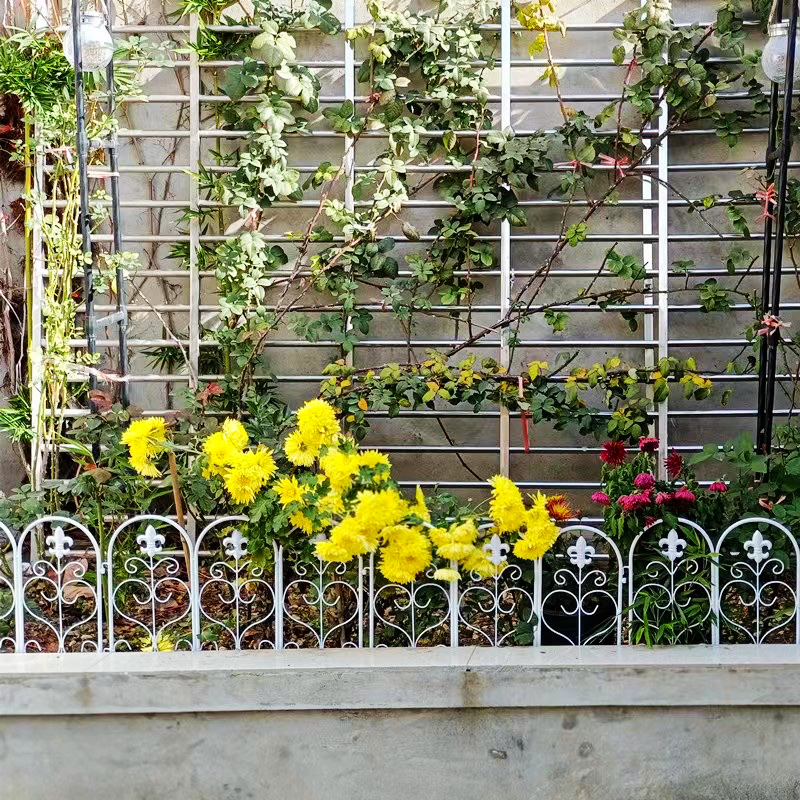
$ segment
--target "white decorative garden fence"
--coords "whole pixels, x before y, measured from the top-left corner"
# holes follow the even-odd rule
[[[16,536],[0,525],[0,541],[7,555],[0,565],[0,647],[4,652],[241,649],[316,647],[457,646],[632,644],[643,642],[702,643],[800,643],[798,543],[791,531],[774,519],[746,518],[731,525],[715,540],[698,524],[682,519],[673,527],[660,520],[640,533],[625,554],[601,529],[580,523],[564,527],[554,548],[539,562],[514,562],[509,544],[494,535],[484,546],[498,572],[487,580],[471,573],[450,584],[434,580],[432,568],[422,580],[405,586],[386,582],[370,555],[346,565],[299,559],[276,544],[265,563],[255,564],[247,549],[246,518],[220,518],[204,528],[194,541],[182,527],[166,517],[142,515],[124,521],[102,546],[87,526],[67,517],[38,518]]]

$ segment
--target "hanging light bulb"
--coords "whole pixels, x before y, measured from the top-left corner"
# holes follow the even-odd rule
[[[762,68],[767,78],[774,83],[783,84],[785,80],[789,27],[789,22],[778,22],[769,25],[768,29],[769,37],[762,54],[761,61]],[[800,36],[795,40],[795,52],[793,76],[795,82],[800,78]]]
[[[114,51],[113,40],[108,30],[104,16],[96,11],[86,11],[81,14],[80,31],[80,39],[82,63],[82,70],[92,72],[104,69],[111,61]],[[74,67],[75,63],[73,48],[73,22],[71,21],[64,34],[63,41],[63,52],[70,65]]]

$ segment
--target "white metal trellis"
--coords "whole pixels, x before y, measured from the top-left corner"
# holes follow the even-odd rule
[[[150,388],[217,378],[199,373],[201,315],[213,314],[216,307],[207,285],[213,276],[200,270],[195,250],[201,244],[216,244],[228,238],[224,230],[203,231],[194,216],[184,232],[169,224],[155,234],[138,223],[142,209],[199,209],[218,205],[201,197],[195,180],[165,199],[146,196],[141,178],[182,176],[197,172],[205,157],[203,144],[212,138],[240,141],[246,132],[203,127],[203,112],[226,99],[221,95],[204,94],[202,75],[237,62],[201,62],[192,49],[159,72],[163,80],[180,71],[188,76],[188,94],[160,86],[142,96],[150,105],[132,104],[138,125],[119,131],[120,142],[142,141],[151,145],[174,139],[187,145],[180,152],[184,163],[164,164],[151,146],[146,164],[132,163],[130,148],[121,152],[125,245],[131,249],[159,245],[157,262],[145,273],[148,279],[186,280],[177,300],[152,303],[158,312],[185,315],[190,369],[184,374],[155,374],[146,365],[140,352],[158,345],[175,346],[171,338],[154,333],[149,306],[137,300],[130,303],[132,323],[129,343],[134,355],[130,378],[137,403],[156,413],[166,410]],[[667,294],[673,252],[685,247],[702,248],[705,254],[691,275],[700,279],[727,274],[717,264],[720,238],[729,243],[741,238],[733,233],[720,237],[704,228],[688,231],[670,230],[670,214],[687,205],[685,200],[668,192],[667,181],[695,176],[715,178],[761,164],[746,158],[696,160],[674,156],[688,141],[715,142],[714,131],[697,129],[673,132],[658,148],[653,160],[634,171],[644,178],[641,197],[625,197],[610,212],[606,223],[592,227],[588,242],[609,245],[615,242],[641,247],[653,290],[631,306],[645,318],[641,336],[625,338],[606,332],[599,310],[574,307],[564,309],[597,322],[589,333],[563,336],[522,335],[521,350],[571,350],[588,347],[600,357],[621,353],[635,358],[685,354],[698,347],[711,358],[744,343],[724,331],[688,333],[670,328],[676,313],[701,320],[699,305],[674,305]],[[564,435],[557,443],[534,441],[523,467],[511,459],[524,451],[515,441],[517,415],[489,409],[482,416],[497,427],[497,439],[474,442],[458,431],[473,418],[472,410],[447,408],[400,413],[400,420],[444,420],[455,434],[456,446],[434,441],[384,443],[387,452],[417,455],[401,482],[474,491],[480,483],[462,474],[451,456],[455,448],[467,459],[481,459],[481,470],[510,472],[525,487],[586,492],[597,484],[592,447]],[[500,107],[495,123],[502,128],[513,124],[518,135],[531,134],[537,126],[529,118],[556,101],[551,91],[533,83],[533,75],[547,63],[540,59],[515,58],[511,48],[512,32],[517,30],[508,0],[501,0],[498,24],[484,26],[488,33],[500,33],[499,80],[490,100]],[[534,223],[528,230],[513,230],[505,222],[498,233],[482,237],[499,249],[499,269],[485,272],[487,278],[499,280],[500,292],[496,302],[477,302],[472,310],[497,317],[507,310],[513,278],[529,278],[537,267],[516,253],[518,246],[555,243],[559,232],[539,229],[537,213],[560,208],[559,201],[536,197],[522,200]],[[573,106],[610,102],[619,96],[604,89],[588,91],[579,78],[588,69],[605,76],[617,69],[609,56],[579,55],[584,45],[603,43],[607,52],[612,46],[611,34],[619,21],[586,21],[577,12],[568,16],[571,52],[555,61],[565,69],[563,100]],[[662,405],[656,418],[663,456],[670,447],[685,451],[699,448],[700,440],[683,423],[735,420],[749,423],[756,413],[750,396],[735,407]],[[311,343],[286,337],[268,344],[285,364],[276,377],[282,389],[303,386],[309,390],[322,375],[310,365],[313,355],[334,345],[330,342]],[[366,100],[355,84],[356,52],[342,37],[340,58],[318,57],[312,43],[300,53],[301,61],[324,76],[344,71],[343,94],[328,82],[323,89],[322,103]],[[116,33],[169,36],[181,42],[196,39],[200,26],[195,14],[178,25],[118,25]],[[34,348],[41,345],[40,302],[43,278],[41,242],[34,240]],[[375,332],[359,343],[359,352],[377,358],[407,342]],[[587,478],[549,474],[556,457],[579,459]],[[190,245],[188,274],[167,260],[165,250],[178,242]],[[641,209],[641,230],[615,231],[614,214]],[[188,127],[172,131],[164,120],[169,108],[189,104]],[[445,213],[447,204],[442,200],[412,199],[406,205],[413,213]],[[509,357],[506,335],[486,339],[475,348],[479,354],[500,351],[501,361]],[[595,264],[569,265],[558,271],[562,280],[589,278]],[[416,350],[449,344],[449,336],[425,334],[412,339]],[[340,134],[313,128],[310,142],[346,146]],[[364,8],[355,0],[343,0],[345,24],[364,19]],[[315,201],[275,204],[276,211],[295,207],[307,217]],[[267,239],[292,246],[284,230],[278,225],[267,230]],[[459,169],[438,165],[410,166],[411,175]],[[532,88],[515,84],[513,70],[530,70]],[[663,133],[668,117],[662,113],[655,129],[642,132],[646,140]],[[726,377],[726,382],[749,391],[751,375]],[[347,167],[355,176],[368,168],[360,152]],[[746,93],[736,90],[720,94],[720,102],[744,100]],[[743,133],[761,143],[766,129],[756,126]],[[259,28],[210,26],[213,31],[255,31]],[[673,4],[676,15],[692,11],[687,0]],[[287,368],[286,352],[308,353]],[[378,130],[363,135],[363,145],[386,135]],[[99,350],[114,350],[115,340],[99,339]],[[365,304],[376,316],[386,312],[379,302]],[[112,304],[97,303],[98,313],[114,310]],[[233,168],[211,164],[204,165],[219,173]],[[165,114],[141,114],[147,108],[165,109]],[[298,165],[305,172],[317,166],[307,161]],[[72,417],[86,413],[77,409],[66,412]],[[371,418],[381,419],[382,411],[370,411]],[[515,116],[525,113],[525,122],[515,123]],[[448,468],[432,468],[435,458]],[[354,208],[364,203],[347,198]],[[800,307],[790,300],[787,309]]]

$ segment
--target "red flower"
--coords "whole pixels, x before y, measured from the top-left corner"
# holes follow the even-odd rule
[[[664,492],[659,492],[656,497],[656,505],[664,505],[669,503],[674,497],[672,493]]]
[[[634,485],[637,489],[646,490],[653,488],[655,485],[655,478],[649,473],[641,473],[634,478]]]
[[[644,492],[620,497],[617,501],[624,513],[631,513],[645,506],[649,505],[652,500],[650,490]]]
[[[592,494],[591,498],[592,502],[596,503],[602,506],[608,506],[611,504],[611,500],[609,496],[605,492],[599,491]]]
[[[721,493],[727,492],[727,486],[725,482],[721,481],[715,481],[708,487],[710,492]]]
[[[649,527],[653,525],[657,522],[656,518],[651,516],[647,516],[645,519],[645,523],[646,527]]]
[[[654,437],[641,437],[639,441],[639,448],[641,452],[648,453],[655,453],[658,449],[659,443],[659,439]]]
[[[675,492],[674,496],[674,500],[682,504],[690,504],[695,502],[696,498],[695,494],[688,489],[684,487]]]
[[[562,521],[571,519],[576,516],[575,513],[569,504],[564,495],[556,495],[548,498],[546,504],[546,508],[548,513],[552,519]]]
[[[683,457],[673,450],[667,457],[664,462],[670,478],[675,478],[679,476],[683,469]]]
[[[627,453],[623,443],[616,441],[607,441],[602,446],[602,451],[600,455],[600,460],[612,467],[619,466],[625,462]]]

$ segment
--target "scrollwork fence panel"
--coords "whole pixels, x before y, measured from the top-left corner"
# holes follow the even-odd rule
[[[720,567],[719,610],[723,641],[762,644],[769,638],[774,643],[800,643],[800,618],[797,607],[800,590],[800,553],[796,539],[788,528],[774,520],[763,518],[749,518],[738,521],[725,530],[718,541],[717,548]]]
[[[268,649],[276,647],[276,611],[275,566],[278,560],[278,548],[274,547],[272,565],[255,564],[247,551],[248,539],[241,529],[247,524],[247,518],[239,516],[219,519],[206,526],[199,535],[193,549],[192,576],[196,576],[191,585],[197,590],[193,600],[193,608],[197,616],[195,649]]]
[[[631,643],[650,643],[653,638],[671,643],[719,643],[719,631],[717,618],[718,600],[718,566],[712,541],[704,529],[694,522],[679,517],[674,527],[663,520],[658,520],[637,535],[630,547],[628,564],[629,588],[629,619]]]
[[[386,581],[370,555],[343,565],[296,558],[275,544],[269,556],[255,561],[248,549],[248,518],[228,516],[205,525],[195,539],[173,519],[145,514],[122,522],[105,542],[80,522],[59,515],[37,519],[16,535],[0,524],[0,652],[36,652],[283,649],[287,648],[554,645],[626,645],[653,642],[732,644],[800,643],[800,546],[790,528],[772,519],[753,517],[732,523],[715,542],[699,524],[681,518],[673,525],[661,519],[638,534],[625,554],[601,528],[580,524],[564,526],[554,547],[538,562],[515,560],[510,544],[495,534],[483,545],[497,572],[489,577],[462,572],[458,581],[436,581],[434,567],[407,586]]]
[[[601,530],[591,526],[577,524],[563,528],[555,545],[537,564],[538,609],[540,613],[539,644],[563,644],[578,645],[608,643],[619,644],[622,640],[623,596],[624,571],[622,557],[617,545]],[[545,562],[551,567],[545,571]]]
[[[141,515],[124,521],[114,532],[109,540],[107,564],[109,631],[109,650],[165,650],[194,649],[197,639],[197,618],[192,600],[196,597],[197,571],[191,569],[191,559],[186,557],[194,546],[185,530],[173,520],[161,516]]]
[[[16,652],[42,652],[99,651],[103,650],[102,559],[97,539],[85,526],[67,517],[49,516],[36,520],[24,529],[12,554],[15,566],[14,587]],[[23,553],[29,553],[29,560],[25,562]]]
[[[364,564],[361,556],[351,564],[327,563],[315,558],[309,562],[289,561],[280,548],[278,556],[282,574],[282,610],[284,625],[283,646],[287,648],[316,647],[364,647]]]

